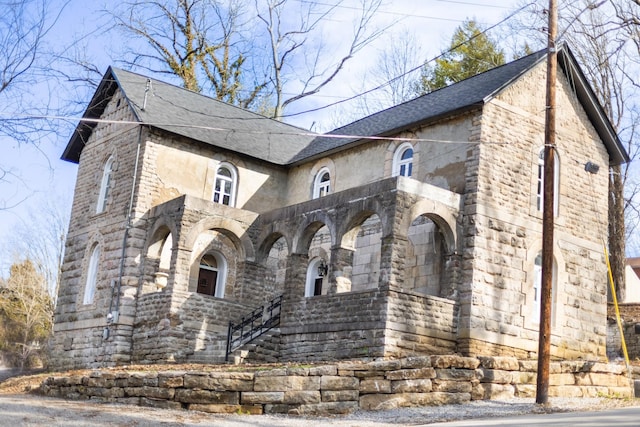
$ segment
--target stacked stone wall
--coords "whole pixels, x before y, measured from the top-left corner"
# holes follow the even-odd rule
[[[385,356],[400,357],[417,355],[440,354],[444,352],[455,352],[457,343],[457,323],[459,306],[454,301],[433,296],[426,296],[409,292],[399,292],[390,290],[385,334],[386,350]]]
[[[73,399],[90,399],[96,401],[175,409],[184,409],[215,413],[284,414],[298,415],[317,414],[339,414],[362,410],[385,410],[402,407],[466,403],[473,400],[507,399],[515,397],[531,397],[535,395],[537,362],[532,360],[520,361],[514,358],[486,357],[467,357],[444,355],[364,362],[345,361],[333,364],[273,366],[247,366],[230,370],[211,365],[200,370],[179,371],[173,370],[162,371],[129,369],[96,371],[71,375],[54,375],[45,380],[38,391],[46,396]],[[589,397],[604,396],[627,398],[632,397],[632,388],[622,366],[577,361],[550,363],[549,396],[554,397]]]
[[[640,304],[636,303],[622,303],[618,308],[620,315],[628,357],[632,360],[640,359],[640,325],[640,308]],[[624,356],[622,345],[622,340],[614,306],[611,302],[608,306],[607,339],[607,354],[610,359],[622,359]]]
[[[148,364],[166,362],[218,363],[224,361],[229,320],[238,321],[244,315],[251,311],[254,307],[222,299],[194,293],[173,291],[173,294],[158,293],[141,296],[138,306],[139,312],[133,336],[133,350],[132,359],[137,363]],[[167,299],[170,299],[171,308],[166,307]]]
[[[318,296],[307,298],[285,298],[282,307],[280,328],[281,332],[280,361],[317,361],[331,359],[361,358],[383,356],[385,341],[384,335],[387,298],[384,292],[377,290],[364,291]]]
[[[102,117],[108,121],[97,125],[82,152],[78,172],[66,245],[54,322],[54,334],[50,343],[54,357],[50,360],[53,367],[107,366],[127,361],[130,353],[130,331],[135,308],[132,296],[137,288],[137,266],[132,257],[123,264],[121,287],[116,287],[120,278],[120,261],[126,224],[126,216],[134,172],[139,130],[138,126],[118,124],[109,121],[130,121],[134,119],[121,93],[117,91],[106,107]],[[94,300],[91,304],[83,304],[83,300],[87,278],[86,273],[92,250],[96,244],[101,248]],[[104,212],[95,213],[105,165],[110,156],[113,162],[110,184]],[[139,232],[139,228],[145,225],[134,218],[129,231],[127,256],[144,246],[144,232]],[[109,325],[107,318],[110,309],[115,310],[115,300],[120,289],[119,325]],[[110,342],[105,342],[103,338],[106,327],[110,327]],[[115,358],[110,357],[115,353],[120,354]]]
[[[544,99],[533,95],[544,85],[545,69],[541,64],[488,102],[478,119],[483,143],[479,145],[477,169],[470,166],[467,170],[467,193],[464,200],[463,281],[460,286],[461,319],[460,334],[460,351],[476,351],[480,354],[500,349],[500,354],[514,354],[531,358],[537,350],[539,301],[535,301],[536,258],[542,249],[542,214],[537,208],[538,154],[544,143]],[[558,107],[563,112],[558,120],[557,149],[559,160],[559,210],[555,220],[554,267],[555,271],[552,314],[552,356],[564,359],[574,359],[584,357],[604,359],[606,327],[606,269],[599,239],[606,233],[606,215],[608,180],[607,174],[591,175],[583,167],[589,161],[602,165],[609,165],[606,149],[563,74],[559,73]]]

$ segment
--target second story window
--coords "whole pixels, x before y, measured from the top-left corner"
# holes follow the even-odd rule
[[[414,153],[412,144],[406,143],[399,146],[394,155],[393,164],[393,176],[401,176],[410,177],[412,176],[413,162],[413,157]]]
[[[213,195],[213,200],[214,202],[230,206],[235,206],[235,195],[237,183],[237,175],[235,169],[230,165],[226,164],[222,164],[218,169],[216,173]]]
[[[98,197],[96,208],[96,213],[100,213],[105,211],[108,199],[109,193],[110,188],[112,184],[112,177],[114,160],[113,157],[110,157],[105,164]]]
[[[544,147],[538,153],[537,183],[536,207],[539,212],[543,212],[544,194]],[[557,154],[557,150],[554,150],[554,216],[558,216],[559,196],[559,159]]]
[[[328,168],[322,168],[317,174],[314,182],[313,199],[325,196],[330,193],[330,174]]]

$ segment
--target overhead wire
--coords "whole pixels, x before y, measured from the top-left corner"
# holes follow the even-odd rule
[[[281,117],[284,118],[293,117],[322,110],[350,101],[388,86],[397,80],[417,71],[424,67],[426,65],[463,46],[481,35],[485,35],[489,31],[509,20],[527,8],[536,4],[534,0],[522,6],[494,25],[490,26],[466,40],[453,46],[421,64],[373,88],[347,98],[323,106],[294,113],[285,114]]]

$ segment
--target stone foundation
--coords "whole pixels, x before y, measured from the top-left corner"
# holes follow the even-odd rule
[[[361,410],[383,410],[401,407],[465,403],[474,400],[506,399],[516,397],[531,397],[535,396],[537,360],[520,361],[510,357],[467,357],[443,355],[366,362],[350,361],[319,365],[242,366],[230,370],[223,366],[203,365],[202,370],[184,371],[165,371],[122,369],[109,369],[74,375],[55,375],[46,379],[39,390],[45,396],[130,404],[163,408],[195,410],[214,413],[244,413],[257,414],[282,413],[295,415],[310,414],[340,414]],[[623,366],[581,361],[551,362],[549,395],[553,397],[585,397],[608,396],[615,398],[628,398],[633,396],[633,390]]]

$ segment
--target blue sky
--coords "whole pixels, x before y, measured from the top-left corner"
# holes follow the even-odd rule
[[[420,53],[415,62],[416,67],[426,58],[432,58],[448,45],[453,32],[466,18],[474,18],[485,26],[492,25],[503,19],[514,7],[515,0],[389,0],[379,14],[380,25],[393,19],[400,19],[389,34],[351,60],[339,78],[316,97],[308,100],[300,108],[312,108],[332,102],[341,97],[350,96],[362,89],[368,71],[375,67],[379,51],[390,41],[391,32],[395,32],[395,38],[407,31],[415,35]],[[71,197],[75,183],[76,165],[59,160],[69,138],[72,128],[77,122],[73,116],[64,121],[69,124],[60,134],[48,136],[40,140],[37,147],[33,144],[18,144],[10,139],[0,137],[1,156],[0,161],[4,167],[9,167],[16,176],[9,185],[0,183],[0,197],[10,204],[23,200],[18,206],[0,211],[0,276],[5,275],[11,262],[11,248],[9,243],[17,228],[26,222],[30,213],[39,211],[43,199],[57,199],[70,210]],[[89,58],[103,71],[118,59],[118,54],[126,41],[116,36],[103,34],[96,29],[109,21],[99,11],[105,6],[95,1],[77,0],[68,1],[53,0],[48,3],[52,12],[63,10],[48,40],[51,49],[58,51],[79,37],[89,34],[80,46],[81,52]],[[309,127],[313,123],[324,123],[324,129],[329,128],[336,114],[344,114],[346,106],[337,111],[322,111],[297,117],[292,123],[304,127]],[[42,77],[42,83],[32,95],[37,99],[56,104],[58,95],[71,93],[64,87],[52,86],[46,73]],[[334,22],[334,28],[327,31],[327,42],[339,44],[344,35],[339,33],[344,26],[339,22]],[[84,105],[89,101],[91,93],[78,93],[76,101]],[[0,105],[0,113],[5,114],[11,107]],[[107,7],[115,3],[107,3]]]

